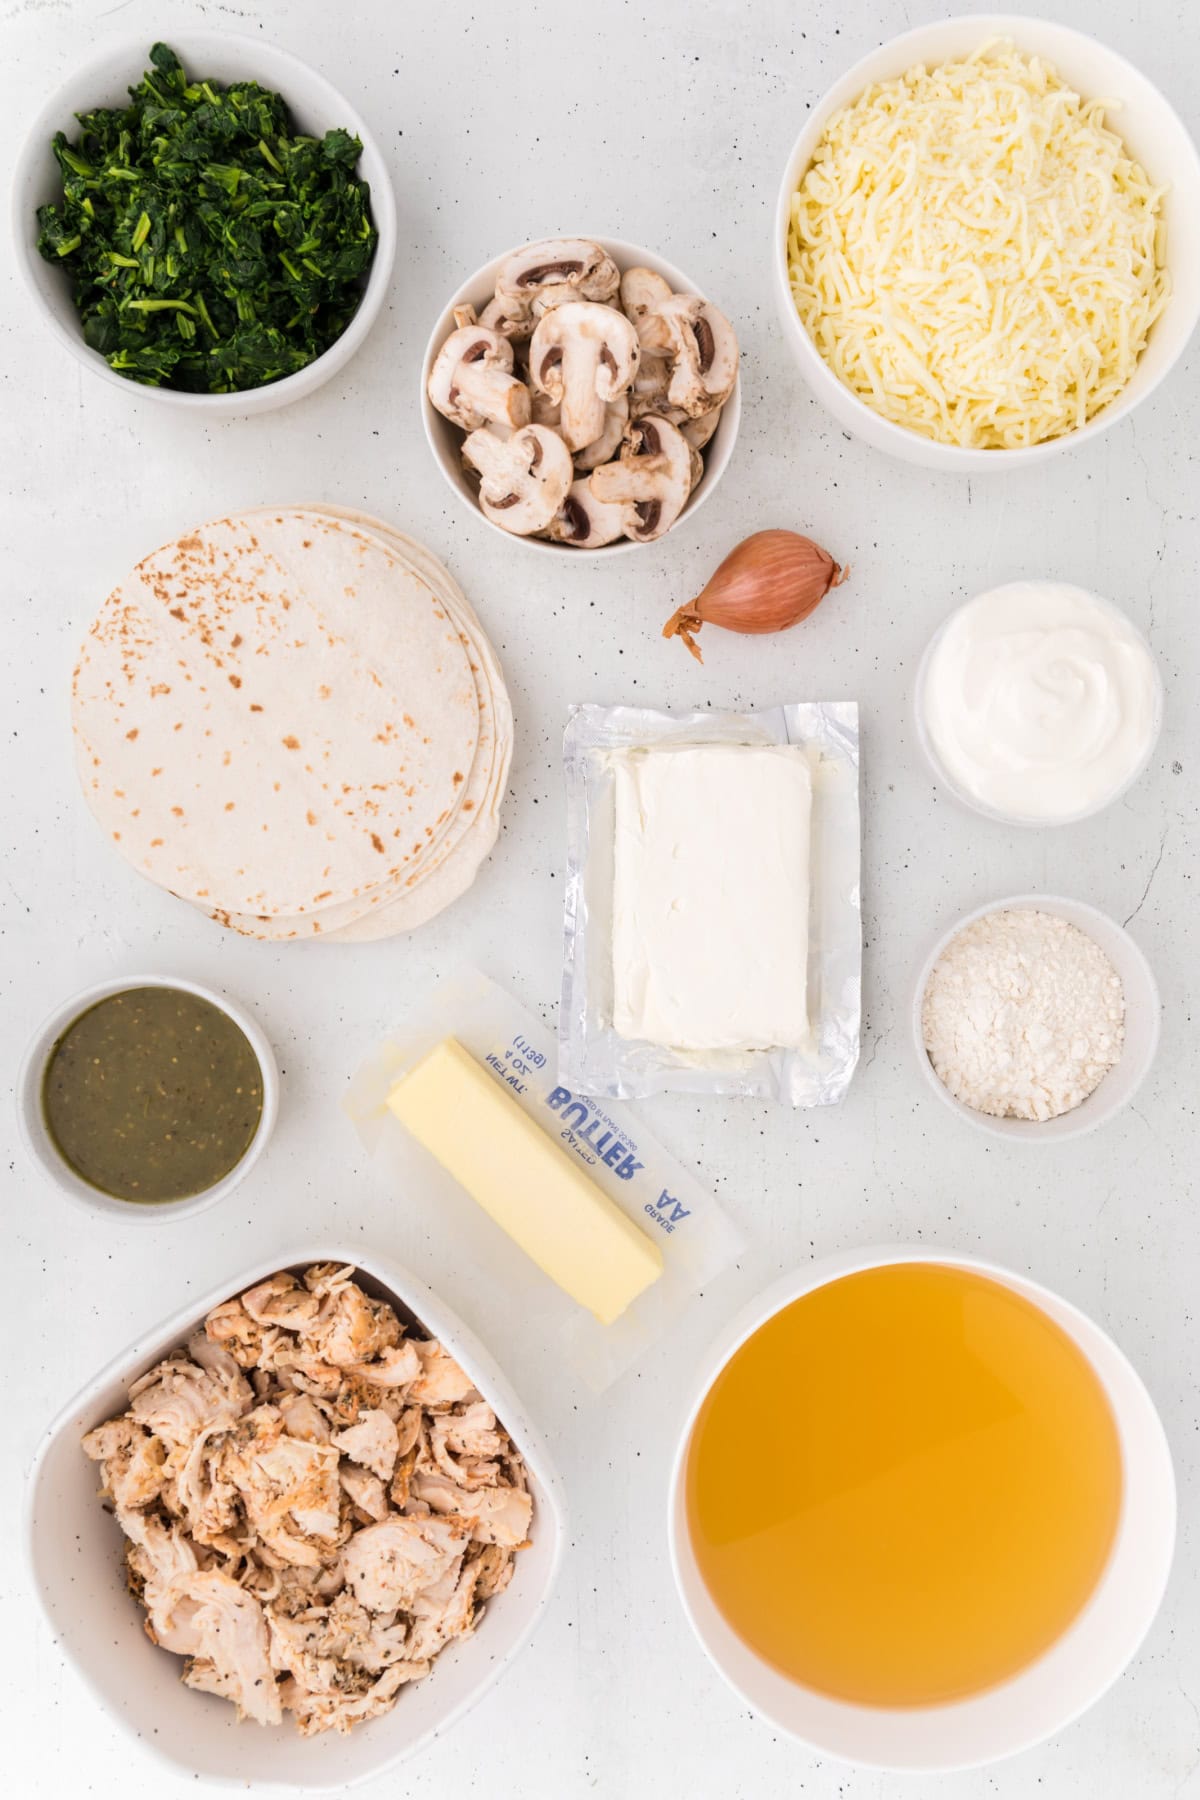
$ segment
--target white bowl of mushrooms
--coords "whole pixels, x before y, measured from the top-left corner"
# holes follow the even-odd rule
[[[727,318],[676,267],[638,246],[612,239],[560,238],[531,243],[494,259],[458,288],[431,335],[422,370],[421,404],[427,439],[450,486],[495,529],[544,551],[607,555],[658,539],[713,491],[731,457],[740,419],[737,338]]]

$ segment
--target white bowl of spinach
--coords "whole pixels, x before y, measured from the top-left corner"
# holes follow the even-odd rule
[[[356,111],[320,75],[269,43],[184,30],[167,45],[114,47],[77,72],[41,110],[21,156],[13,188],[18,259],[41,311],[60,341],[87,367],[112,384],[211,415],[265,411],[305,396],[345,365],[362,342],[381,306],[395,252],[395,203],[383,159]]]

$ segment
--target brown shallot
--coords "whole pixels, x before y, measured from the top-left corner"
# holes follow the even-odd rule
[[[663,629],[664,637],[678,636],[699,662],[703,658],[694,636],[706,622],[740,633],[758,634],[785,630],[810,614],[829,590],[844,581],[850,572],[835,562],[826,551],[811,540],[790,530],[773,529],[756,533],[744,540],[723,560],[701,593],[692,601],[676,611]]]

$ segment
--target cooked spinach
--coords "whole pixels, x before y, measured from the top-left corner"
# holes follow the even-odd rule
[[[38,208],[40,253],[70,276],[85,340],[115,371],[139,382],[195,392],[222,393],[256,387],[297,372],[323,353],[345,330],[357,308],[378,235],[370,217],[368,185],[355,174],[362,143],[339,128],[318,139],[297,133],[282,97],[249,80],[223,88],[213,80],[189,80],[175,52],[160,42],[127,107],[79,112],[77,142],[58,131],[52,146],[63,177],[64,199]]]

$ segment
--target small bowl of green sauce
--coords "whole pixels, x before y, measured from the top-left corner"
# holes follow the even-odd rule
[[[113,979],[72,998],[47,1020],[28,1049],[17,1084],[18,1110],[27,1151],[45,1174],[67,1197],[91,1210],[126,1221],[156,1223],[188,1217],[216,1203],[244,1178],[267,1144],[277,1113],[278,1076],[271,1048],[256,1023],[223,996],[174,976]]]

